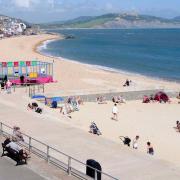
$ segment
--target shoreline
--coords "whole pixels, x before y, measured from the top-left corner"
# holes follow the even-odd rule
[[[43,56],[49,57],[55,59],[55,60],[58,59],[61,61],[70,62],[76,64],[84,65],[90,68],[92,68],[96,70],[99,70],[107,72],[121,75],[125,75],[133,77],[134,76],[142,78],[146,78],[150,79],[167,83],[175,83],[180,85],[180,81],[177,81],[172,79],[158,78],[159,77],[145,75],[138,73],[122,70],[99,65],[84,63],[77,60],[65,58],[60,56],[54,56],[47,53],[47,54],[42,52],[40,49],[42,47],[42,49],[46,49],[42,46],[47,45],[52,42],[60,40],[64,40],[63,35],[64,34],[55,34],[58,36],[56,37],[44,40],[41,41],[34,46],[34,52],[39,54]]]

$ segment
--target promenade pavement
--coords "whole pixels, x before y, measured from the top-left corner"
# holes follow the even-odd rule
[[[0,159],[0,180],[44,180],[46,179],[42,177],[25,166],[17,166],[16,168],[15,163],[12,163],[14,162],[4,157]]]

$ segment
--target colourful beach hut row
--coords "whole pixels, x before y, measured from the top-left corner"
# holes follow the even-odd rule
[[[42,77],[46,78],[52,78],[53,76],[53,63],[40,61],[36,60],[31,60],[33,61],[10,61],[4,62],[6,61],[0,62],[0,79],[3,79],[5,75],[6,77],[7,75],[8,79],[18,79],[22,76],[24,76],[26,78],[38,78]]]
[[[38,62],[36,61],[17,61],[13,62],[0,62],[0,66],[3,67],[18,67],[21,66],[19,67],[32,66],[37,66],[38,64]]]

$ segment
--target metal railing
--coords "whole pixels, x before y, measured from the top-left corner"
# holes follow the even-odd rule
[[[43,93],[44,95],[45,90],[45,86],[44,84],[36,83],[25,83],[21,85],[15,85],[15,83],[12,87],[12,88],[15,93],[16,89],[24,87],[25,88],[25,92],[28,93],[28,96],[31,97],[36,94],[39,93]]]
[[[106,173],[92,167],[67,154],[56,149],[38,140],[23,133],[22,133],[24,140],[23,142],[18,142],[19,144],[27,149],[32,153],[42,158],[48,163],[50,163],[63,170],[69,175],[75,176],[76,177],[80,179],[93,179],[86,175],[86,168],[88,167],[94,170],[95,171],[95,175],[94,179],[97,180],[98,178],[98,174],[100,173],[103,180],[118,180],[118,178],[116,178]],[[13,128],[1,122],[0,123],[0,135],[5,137],[9,136],[13,136]]]

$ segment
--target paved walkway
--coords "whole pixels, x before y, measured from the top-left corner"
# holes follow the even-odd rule
[[[11,160],[4,157],[2,158],[0,158],[0,180],[45,180],[45,179],[34,172],[26,167],[25,165],[23,166],[17,166],[16,168],[15,163],[16,162],[11,161]]]

